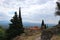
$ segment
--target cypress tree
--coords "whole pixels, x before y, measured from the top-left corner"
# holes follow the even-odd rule
[[[44,20],[42,20],[42,22],[41,26],[45,25],[44,24]]]
[[[58,23],[60,26],[60,19]]]
[[[44,24],[44,20],[42,20],[41,29],[41,30],[46,29],[46,24]]]
[[[9,26],[9,29],[7,31],[7,40],[11,40],[15,37],[25,32],[24,31],[24,30],[22,22],[21,13],[19,8],[19,17],[17,16],[17,12],[15,12],[15,14],[11,20],[10,19],[11,23]]]

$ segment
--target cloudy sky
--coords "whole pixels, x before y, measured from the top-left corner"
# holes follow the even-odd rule
[[[21,7],[21,11],[22,17],[23,22],[27,22],[36,23],[41,23],[42,19],[46,22],[45,23],[53,24],[57,24],[60,17],[59,16],[55,16],[54,12],[55,13],[56,4],[56,0],[0,0],[0,21],[9,21],[12,17],[13,16],[15,11],[19,12],[18,11],[20,6]]]

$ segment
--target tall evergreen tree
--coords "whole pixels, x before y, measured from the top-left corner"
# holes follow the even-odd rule
[[[45,25],[44,24],[44,20],[42,20],[42,22],[41,26]]]
[[[43,29],[41,30],[46,29],[46,24],[44,24],[44,20],[42,20],[41,29]]]
[[[19,8],[19,23],[21,27],[23,27],[21,15],[21,8]]]
[[[60,19],[58,23],[60,26]]]
[[[9,20],[11,21],[11,23],[8,30],[7,31],[7,35],[8,33],[7,38],[9,40],[10,40],[15,37],[23,33],[24,31],[23,24],[22,23],[21,12],[20,13],[21,10],[19,8],[19,17],[17,16],[17,12],[15,12],[15,14],[13,18],[14,19]]]
[[[55,14],[59,16],[60,16],[60,2],[56,2],[57,5],[56,12]]]

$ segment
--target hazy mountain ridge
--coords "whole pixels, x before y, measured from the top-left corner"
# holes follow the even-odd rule
[[[23,26],[26,27],[36,26],[40,27],[41,25],[41,23],[33,23],[27,22],[23,22]],[[10,22],[5,21],[1,21],[0,24],[2,26],[4,27],[2,28],[8,28],[8,27],[10,23]],[[57,25],[55,24],[45,24],[49,27],[51,27]]]

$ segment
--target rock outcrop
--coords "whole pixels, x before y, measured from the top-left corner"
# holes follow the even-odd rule
[[[49,28],[42,31],[41,38],[41,40],[52,40],[50,39],[54,36],[52,35],[56,35],[60,33],[60,25],[57,25],[52,28]]]

